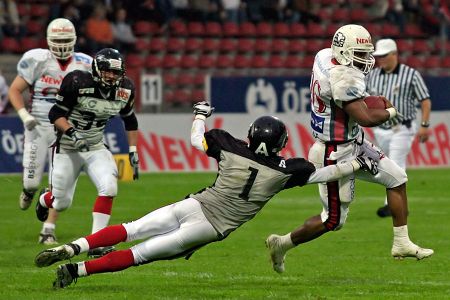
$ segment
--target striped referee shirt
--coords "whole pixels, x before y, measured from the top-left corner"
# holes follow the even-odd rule
[[[396,117],[380,125],[381,128],[388,129],[397,124],[406,121],[412,121],[416,119],[417,109],[417,104],[422,101],[430,98],[429,92],[421,75],[417,70],[404,64],[398,64],[392,73],[387,73],[381,68],[376,68],[371,71],[367,77],[367,92],[371,95],[381,95],[386,97],[404,118]]]

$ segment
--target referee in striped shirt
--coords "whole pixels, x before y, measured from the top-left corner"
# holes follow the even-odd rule
[[[396,162],[401,168],[406,169],[406,163],[407,157],[416,134],[421,142],[426,142],[429,137],[429,132],[431,104],[429,92],[420,73],[416,70],[404,64],[399,63],[398,58],[397,46],[395,41],[391,39],[381,39],[376,44],[375,52],[373,54],[377,61],[378,67],[372,70],[367,77],[367,90],[370,95],[383,95],[396,107],[401,116],[392,119],[374,129],[374,135],[379,146],[389,158]],[[385,205],[377,210],[378,216],[383,217],[392,215],[387,205],[387,200],[385,200]],[[421,113],[420,127],[416,123],[417,107],[420,103]]]

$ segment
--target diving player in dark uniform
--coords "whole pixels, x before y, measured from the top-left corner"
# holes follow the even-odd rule
[[[271,198],[282,190],[311,183],[331,181],[350,174],[361,168],[377,173],[377,162],[363,156],[349,162],[316,169],[313,164],[302,158],[285,159],[277,154],[286,146],[288,138],[286,127],[280,119],[270,116],[260,117],[251,124],[248,133],[249,143],[235,138],[224,130],[215,129],[205,132],[205,119],[210,116],[213,110],[207,102],[200,102],[194,105],[195,120],[193,122],[191,134],[191,145],[217,160],[219,168],[217,178],[213,185],[197,193],[192,194],[186,199],[158,209],[135,221],[105,228],[96,233],[76,240],[68,244],[42,251],[37,255],[35,262],[38,267],[48,266],[58,261],[65,260],[93,248],[109,246],[126,241],[145,240],[129,249],[112,252],[101,258],[77,263],[60,265],[57,270],[57,277],[54,283],[54,288],[64,288],[77,278],[97,273],[119,271],[135,265],[190,255],[199,248],[209,243],[224,239],[237,228],[254,217]]]
[[[56,104],[50,109],[49,116],[50,122],[55,125],[58,133],[53,161],[52,177],[51,178],[52,190],[42,192],[36,207],[36,213],[39,220],[44,221],[47,217],[49,208],[53,208],[57,211],[63,211],[71,206],[78,177],[83,169],[86,172],[96,187],[98,192],[92,213],[93,217],[92,234],[107,226],[110,218],[113,200],[117,193],[117,180],[118,174],[117,167],[111,152],[106,147],[103,138],[107,120],[120,113],[128,135],[130,161],[135,171],[134,177],[137,178],[138,157],[136,148],[138,123],[133,110],[135,91],[134,84],[125,74],[125,67],[122,55],[116,49],[104,48],[97,53],[92,63],[92,73],[78,70],[68,73],[64,78],[56,98]],[[90,251],[89,256],[100,256],[113,249],[109,247]]]

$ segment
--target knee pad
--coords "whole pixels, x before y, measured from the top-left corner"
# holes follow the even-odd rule
[[[99,191],[99,195],[101,195],[113,197],[117,196],[117,190],[118,192],[117,183],[115,182],[109,182]]]

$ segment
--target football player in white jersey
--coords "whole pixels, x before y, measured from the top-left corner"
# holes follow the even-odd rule
[[[52,21],[47,27],[47,42],[49,49],[33,49],[26,52],[19,61],[17,68],[18,74],[12,83],[8,93],[11,103],[18,113],[25,126],[24,139],[23,168],[23,190],[19,198],[19,205],[22,210],[28,209],[35,193],[39,187],[47,161],[51,172],[51,146],[55,139],[54,128],[48,118],[48,112],[55,102],[57,93],[63,78],[68,73],[74,70],[90,70],[92,58],[84,53],[73,52],[77,37],[75,29],[70,20],[59,18]],[[39,243],[50,244],[56,244],[55,227],[57,214],[53,209],[43,226],[39,239]],[[25,90],[29,90],[31,94],[30,107],[26,110],[23,94]]]
[[[372,53],[374,49],[369,32],[362,26],[350,24],[339,28],[334,35],[331,47],[317,52],[313,66],[311,82],[311,127],[316,140],[310,150],[308,158],[317,168],[349,161],[362,153],[379,161],[377,175],[372,175],[367,172],[358,172],[334,182],[318,185],[323,207],[322,213],[310,218],[301,226],[292,232],[283,236],[273,234],[267,238],[266,243],[270,253],[274,270],[278,272],[284,272],[284,259],[286,251],[298,245],[314,239],[327,232],[340,229],[345,223],[350,205],[353,200],[355,178],[380,184],[386,187],[388,203],[392,212],[394,237],[391,253],[395,258],[412,257],[420,259],[433,255],[433,250],[419,247],[409,239],[407,224],[407,216],[408,212],[406,190],[407,175],[405,171],[373,145],[364,139],[364,133],[360,126],[369,127],[376,126],[396,116],[398,111],[389,103],[388,109],[368,109],[363,100],[366,96],[365,76],[372,68],[374,64]]]
[[[117,193],[117,180],[118,174],[117,167],[112,154],[105,145],[104,132],[108,120],[116,115],[120,115],[127,133],[128,141],[130,147],[129,156],[134,172],[134,179],[138,178],[138,156],[136,147],[138,123],[133,110],[135,93],[134,83],[125,74],[125,66],[123,57],[116,49],[106,48],[99,51],[95,56],[92,63],[92,72],[77,70],[71,72],[65,76],[56,97],[56,102],[50,110],[48,116],[51,123],[55,125],[58,132],[53,159],[51,182],[51,191],[44,191],[40,196],[36,206],[36,215],[40,221],[44,221],[47,217],[50,208],[62,211],[70,207],[72,203],[77,181],[81,171],[85,171],[97,188],[97,195],[92,213],[92,234],[108,225],[112,209],[113,200]],[[91,250],[88,256],[101,256],[109,251],[113,251],[112,247]]]

